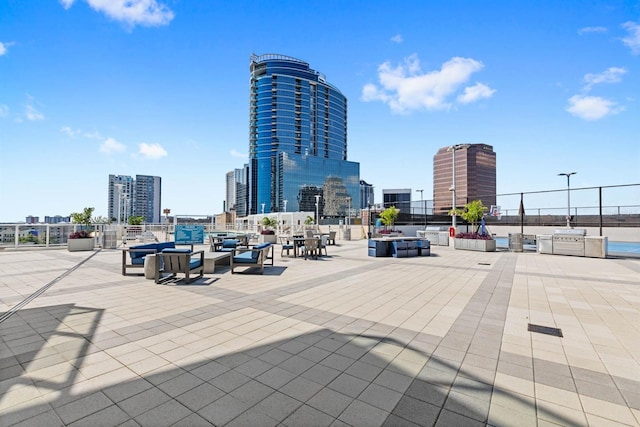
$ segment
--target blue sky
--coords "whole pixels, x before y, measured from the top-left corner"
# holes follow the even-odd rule
[[[439,147],[462,143],[487,143],[497,152],[497,193],[522,192],[566,188],[566,180],[556,173],[576,171],[571,187],[640,183],[640,4],[636,1],[533,1],[331,1],[42,0],[37,1],[0,0],[0,222],[24,221],[25,216],[66,215],[92,205],[96,215],[107,215],[107,175],[157,175],[163,178],[162,208],[170,208],[173,214],[209,214],[223,211],[225,173],[245,164],[248,147],[249,55],[275,53],[301,58],[323,74],[348,97],[348,158],[361,164],[361,178],[374,185],[378,202],[383,188],[425,189],[425,197],[432,198],[433,158]],[[619,193],[620,203],[640,204],[639,193]]]

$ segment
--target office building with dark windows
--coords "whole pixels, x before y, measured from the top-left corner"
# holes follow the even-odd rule
[[[440,148],[434,157],[433,169],[434,173],[433,183],[434,209],[436,214],[447,214],[453,207],[453,161],[455,152],[455,179],[456,207],[461,208],[467,203],[474,200],[480,200],[488,208],[496,203],[496,155],[492,146],[485,144],[461,144],[454,146]]]
[[[359,163],[347,161],[347,99],[336,87],[327,82],[324,75],[310,68],[308,63],[291,57],[275,54],[250,56],[250,127],[248,189],[246,196],[247,214],[255,214],[290,211],[316,211],[316,196],[319,196],[318,211],[321,217],[344,217],[349,207],[360,207],[359,174]]]
[[[392,206],[399,209],[399,213],[407,214],[411,214],[411,202],[412,198],[411,189],[383,189],[382,191],[384,208],[388,208]]]
[[[143,217],[143,222],[148,223],[161,223],[161,177],[156,176],[136,175],[135,180],[132,176],[118,175],[109,175],[108,188],[108,216],[118,224],[122,223],[126,224],[131,216],[139,216]]]

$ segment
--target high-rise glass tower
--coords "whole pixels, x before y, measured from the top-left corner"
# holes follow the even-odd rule
[[[275,54],[252,55],[250,59],[250,116],[248,212],[250,214],[284,211],[285,199],[288,211],[318,211],[321,216],[343,217],[349,206],[359,206],[359,163],[347,161],[347,99],[337,88],[327,82],[324,75],[310,68],[306,62],[287,56]],[[317,194],[320,198],[316,207]]]

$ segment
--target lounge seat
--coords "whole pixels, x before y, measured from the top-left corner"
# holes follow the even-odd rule
[[[204,277],[205,259],[203,250],[193,252],[189,249],[169,248],[160,252],[156,255],[159,259],[157,265],[155,279],[155,283],[161,283],[169,279],[174,278],[179,274],[184,274],[186,283],[190,283],[199,278]],[[194,277],[190,276],[195,273],[198,275]],[[162,275],[168,273],[168,277]]]
[[[271,243],[264,243],[262,244],[256,245],[249,249],[247,248],[239,248],[233,250],[230,262],[231,273],[234,274],[237,267],[258,267],[261,275],[264,271],[264,266],[270,259],[271,261],[270,265],[274,265],[273,246]]]
[[[122,249],[122,275],[127,275],[127,268],[140,268],[144,270],[145,256],[149,254],[155,254],[166,249],[175,248],[175,243],[171,241],[172,242],[167,242],[151,243],[133,246]],[[129,262],[127,262],[127,254],[129,257]],[[142,272],[138,274],[144,274]]]

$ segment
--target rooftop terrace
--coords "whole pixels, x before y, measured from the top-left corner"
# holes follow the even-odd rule
[[[265,268],[265,275],[231,275],[225,267],[190,285],[156,285],[152,280],[120,274],[121,250],[70,253],[65,250],[0,251],[0,422],[1,426],[104,425],[354,426],[401,425],[640,425],[640,259],[593,259],[528,253],[456,251],[448,247],[432,247],[432,256],[400,259],[367,257],[366,240],[340,241],[329,247],[329,257],[313,260],[282,258],[276,249],[275,267]],[[528,324],[561,329],[562,337],[528,331]]]

